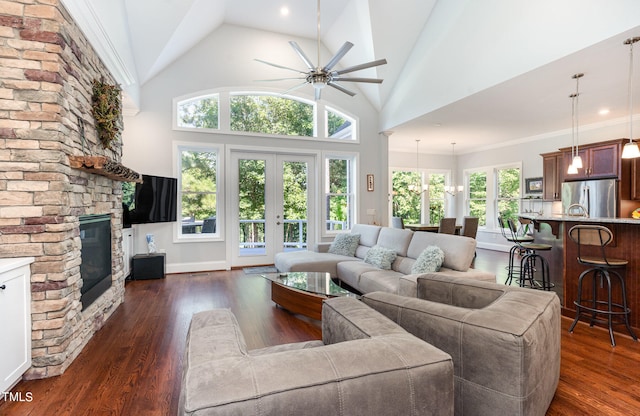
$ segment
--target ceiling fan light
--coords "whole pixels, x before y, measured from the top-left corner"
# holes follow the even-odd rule
[[[640,157],[640,150],[637,143],[633,142],[629,141],[631,142],[625,144],[623,148],[622,156],[620,156],[624,159],[627,159],[636,158]]]
[[[573,157],[572,163],[572,167],[573,165],[576,169],[580,169],[583,168],[583,162],[581,156],[577,155]]]

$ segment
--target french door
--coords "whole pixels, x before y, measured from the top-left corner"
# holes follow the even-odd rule
[[[307,241],[314,241],[315,173],[314,156],[307,155],[261,152],[231,152],[231,208],[230,212],[231,226],[227,228],[231,238],[232,267],[273,264],[276,252],[307,249]]]

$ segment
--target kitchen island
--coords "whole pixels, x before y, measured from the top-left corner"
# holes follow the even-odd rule
[[[576,310],[574,302],[577,298],[578,280],[580,273],[588,268],[577,263],[577,245],[568,236],[568,232],[574,225],[583,224],[601,225],[607,227],[613,234],[613,241],[607,246],[606,251],[608,257],[628,260],[628,265],[619,271],[626,280],[627,296],[627,303],[631,310],[630,323],[636,332],[640,331],[640,220],[629,218],[592,218],[558,215],[544,216],[529,214],[521,214],[521,217],[533,219],[535,231],[534,235],[536,243],[544,243],[552,245],[552,250],[547,253],[540,253],[549,261],[551,272],[551,281],[555,283],[555,289],[561,301],[563,316],[575,317]],[[614,282],[614,302],[620,303],[621,299],[619,288],[615,288],[618,282]],[[599,247],[588,247],[584,254],[591,254],[598,255]],[[615,325],[615,331],[628,335],[623,325]],[[583,297],[590,298],[590,292],[584,291]],[[603,291],[598,297],[605,296]]]

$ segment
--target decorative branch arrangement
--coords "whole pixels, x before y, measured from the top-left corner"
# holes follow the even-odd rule
[[[93,80],[92,103],[92,114],[95,120],[98,137],[104,148],[112,150],[112,143],[118,139],[122,130],[121,97],[121,88],[117,85],[106,84],[103,80]]]

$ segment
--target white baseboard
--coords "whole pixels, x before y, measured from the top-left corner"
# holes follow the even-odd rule
[[[182,263],[172,263],[166,265],[166,273],[184,273],[197,272],[208,271],[227,270],[231,270],[226,261],[212,261],[210,262]]]

